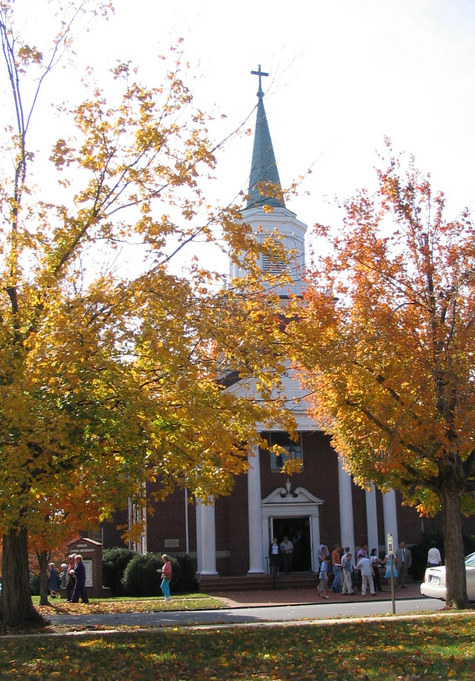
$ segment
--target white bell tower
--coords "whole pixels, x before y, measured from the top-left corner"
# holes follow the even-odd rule
[[[250,225],[257,239],[263,240],[274,234],[288,254],[288,262],[279,263],[263,256],[261,263],[262,270],[271,274],[278,274],[285,269],[291,278],[291,283],[279,288],[277,292],[283,298],[293,295],[301,296],[303,285],[302,279],[305,266],[305,234],[308,227],[296,218],[296,214],[286,208],[263,102],[262,77],[269,75],[261,71],[260,64],[258,70],[250,72],[259,77],[258,102],[247,206],[242,212],[242,221]],[[244,270],[236,263],[232,263],[230,270],[231,280],[244,276]]]

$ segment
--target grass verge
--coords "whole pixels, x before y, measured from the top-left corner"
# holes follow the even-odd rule
[[[33,603],[39,612],[44,616],[56,614],[107,614],[119,612],[148,612],[162,609],[166,610],[175,609],[185,610],[208,609],[217,609],[226,607],[223,601],[202,593],[172,595],[171,601],[165,602],[163,597],[147,597],[90,599],[88,604],[78,603],[69,603],[62,599],[49,599],[49,606],[39,606],[39,596],[32,596]]]
[[[148,633],[129,631],[106,636],[76,637],[12,637],[2,640],[0,647],[0,679],[68,678],[73,675],[92,680],[123,681],[137,679],[145,681],[307,681],[324,678],[339,681],[425,681],[453,679],[457,681],[472,681],[475,675],[474,616],[461,614],[451,617],[434,617],[409,620],[360,621],[353,623],[266,627],[201,630],[184,628],[152,630]]]

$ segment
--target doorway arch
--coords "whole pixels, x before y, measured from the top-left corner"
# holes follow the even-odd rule
[[[303,552],[300,565],[305,566],[304,570],[315,571],[317,566],[315,552],[320,543],[319,506],[324,502],[302,487],[297,487],[292,493],[288,483],[285,487],[277,488],[262,500],[261,508],[263,547],[266,572],[268,567],[267,562],[269,546],[275,534],[275,530],[303,532]],[[280,541],[283,537],[278,537]]]

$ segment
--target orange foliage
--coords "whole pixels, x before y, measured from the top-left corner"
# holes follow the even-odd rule
[[[310,391],[313,415],[332,436],[332,441],[359,485],[374,480],[381,489],[398,488],[407,502],[417,507],[420,513],[432,513],[440,507],[457,543],[457,554],[461,548],[461,532],[456,520],[460,512],[475,512],[475,388],[473,368],[475,341],[475,226],[467,210],[457,220],[447,221],[444,216],[444,196],[433,192],[428,179],[420,175],[412,161],[403,173],[400,159],[390,158],[388,169],[378,171],[379,191],[372,197],[364,190],[345,203],[345,216],[341,228],[317,227],[317,233],[329,240],[330,252],[309,276],[306,304],[287,329],[294,349],[294,359],[300,367],[302,380]]]

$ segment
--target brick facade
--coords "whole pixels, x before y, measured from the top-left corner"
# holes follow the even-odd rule
[[[302,472],[291,476],[292,489],[302,487],[323,502],[319,507],[320,540],[330,547],[340,542],[340,508],[337,457],[330,444],[329,438],[321,432],[315,431],[310,433],[303,433],[301,438],[303,462]],[[230,495],[215,499],[216,546],[216,570],[222,576],[245,575],[249,568],[249,540],[247,476],[242,474],[236,478],[234,490]],[[194,504],[185,505],[185,491],[181,490],[171,495],[166,501],[154,504],[154,513],[147,516],[147,550],[151,552],[168,552],[172,554],[183,554],[187,551],[196,560],[196,517]],[[399,540],[404,540],[410,545],[420,542],[422,532],[441,530],[441,517],[420,519],[415,509],[403,505],[400,495],[396,494]],[[301,557],[296,560],[302,570],[311,570],[310,543],[307,517],[287,519],[275,517],[273,521],[280,542],[283,534],[302,535]],[[365,491],[353,485],[351,491],[352,495],[355,548],[368,542]],[[261,499],[265,498],[277,488],[285,487],[286,475],[271,469],[270,455],[266,452],[260,452]],[[376,490],[376,508],[378,529],[379,551],[383,553],[386,543],[381,492]],[[104,527],[104,548],[124,544],[114,523],[106,523]],[[463,520],[464,530],[468,533],[474,533],[474,517]],[[117,518],[119,524],[125,525],[126,514],[122,513]]]

